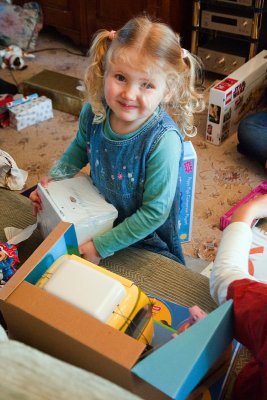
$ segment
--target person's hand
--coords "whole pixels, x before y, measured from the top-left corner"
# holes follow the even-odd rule
[[[33,213],[35,217],[39,211],[42,210],[42,205],[40,197],[37,189],[36,189],[30,193],[29,197],[32,203],[33,207]],[[41,185],[45,188],[47,187],[48,183],[52,178],[47,176],[44,177],[40,179],[42,180],[40,181]]]
[[[236,222],[241,221],[246,223],[250,225],[252,224],[253,220],[267,217],[267,194],[263,194],[265,195],[260,195],[244,204],[239,207],[234,213],[231,219],[231,222]]]
[[[85,242],[83,245],[79,246],[79,250],[82,257],[87,260],[97,265],[98,265],[101,259],[101,258],[94,245],[93,241],[90,240],[90,241]]]

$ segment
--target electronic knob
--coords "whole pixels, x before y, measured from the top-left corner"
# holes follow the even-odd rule
[[[219,59],[219,61],[218,59],[216,63],[220,66],[224,66],[225,64],[225,58],[223,57]]]
[[[244,20],[242,24],[242,25],[244,28],[248,25],[248,21],[246,20]]]
[[[205,61],[206,59],[208,61],[211,57],[210,53],[209,55],[208,53],[205,57]]]

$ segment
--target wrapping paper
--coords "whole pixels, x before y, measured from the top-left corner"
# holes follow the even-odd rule
[[[10,124],[14,127],[19,131],[27,127],[35,124],[49,119],[54,117],[53,116],[52,101],[45,96],[41,96],[41,97],[33,99],[32,101],[16,105],[9,110],[10,116]]]

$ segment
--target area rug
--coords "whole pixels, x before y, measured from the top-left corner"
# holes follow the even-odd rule
[[[251,191],[256,186],[266,179],[266,173],[262,167],[255,162],[238,153],[236,149],[237,139],[235,133],[227,139],[219,147],[206,142],[204,136],[206,127],[207,111],[195,117],[199,133],[192,140],[198,158],[193,220],[192,237],[191,241],[183,244],[183,249],[186,256],[193,257],[198,257],[208,261],[213,261],[222,233],[219,228],[220,217],[232,206]],[[26,184],[26,189],[35,185],[59,157],[74,137],[78,126],[78,118],[73,115],[54,110],[54,118],[19,131],[9,127],[4,129],[0,129],[0,148],[9,153],[14,159],[19,167],[27,171],[29,175]],[[27,60],[28,68],[24,70],[11,73],[9,70],[0,70],[0,77],[12,83],[26,80],[44,69],[49,69],[82,79],[87,63],[87,59],[75,45],[55,32],[42,31],[39,36],[36,49],[35,59]]]

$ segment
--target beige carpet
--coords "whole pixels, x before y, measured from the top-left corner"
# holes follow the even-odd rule
[[[192,257],[199,257],[206,260],[213,260],[216,249],[221,236],[219,225],[220,216],[261,182],[266,179],[266,173],[260,165],[237,153],[236,148],[236,135],[232,135],[221,146],[215,146],[206,142],[204,138],[206,112],[197,117],[198,134],[192,141],[197,153],[198,160],[192,241],[183,245],[185,255]],[[54,118],[23,130],[19,132],[11,128],[0,129],[0,148],[9,153],[15,160],[20,168],[27,170],[29,174],[26,184],[26,188],[35,185],[59,157],[75,135],[77,127],[77,117],[69,114],[54,110]],[[75,47],[71,42],[54,33],[41,31],[39,38],[37,50],[46,49],[50,50],[36,52],[35,60],[27,60],[28,68],[22,71],[16,71],[12,74],[18,83],[45,69],[53,70],[82,79],[87,63],[86,57],[73,54],[63,49],[79,54],[79,48]],[[0,77],[12,83],[13,78],[9,70],[0,70]]]

